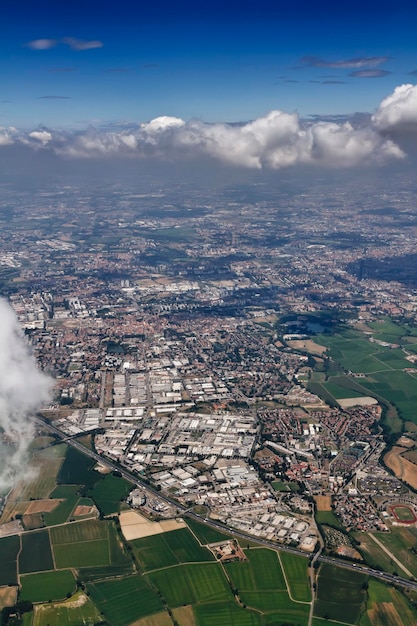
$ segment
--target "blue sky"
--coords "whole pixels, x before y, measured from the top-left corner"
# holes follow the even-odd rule
[[[298,2],[292,9],[279,0],[254,0],[250,5],[243,2],[159,1],[152,3],[84,0],[16,1],[3,7],[0,29],[0,126],[84,128],[90,124],[97,126],[145,121],[163,115],[214,122],[251,120],[277,108],[290,113],[296,111],[302,116],[352,113],[356,111],[374,111],[382,100],[399,84],[417,83],[417,39],[415,27],[417,22],[417,2],[400,0],[388,6],[375,2]]]

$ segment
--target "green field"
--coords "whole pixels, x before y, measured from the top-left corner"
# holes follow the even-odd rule
[[[110,474],[97,481],[89,491],[88,494],[94,501],[102,516],[111,515],[120,511],[120,502],[125,499],[134,486],[124,479]]]
[[[367,597],[366,591],[364,587],[367,583],[367,576],[363,574],[326,564],[322,564],[319,571],[317,597],[314,608],[314,612],[315,616],[343,622],[351,624],[357,624],[361,614],[365,609]]]
[[[82,624],[97,624],[101,619],[100,613],[94,605],[91,600],[86,597],[84,593],[78,592],[69,600],[57,603],[40,605],[36,607],[35,614],[33,619],[32,626],[79,626]]]
[[[124,573],[131,571],[132,563],[130,558],[126,551],[113,522],[95,520],[91,519],[72,523],[50,529],[54,556],[57,568],[71,567],[75,568],[106,567],[111,566],[113,572]]]
[[[28,574],[21,577],[21,587],[20,600],[28,600],[32,602],[45,602],[63,599],[69,594],[73,593],[75,589],[75,581],[72,572],[69,570],[58,571],[32,574]]]
[[[195,564],[174,566],[166,569],[150,573],[148,576],[151,581],[160,591],[171,608],[174,608],[186,604],[191,604],[201,602],[206,602],[228,600],[232,598],[232,594],[221,567],[218,563],[208,563],[206,564]]]
[[[409,570],[414,577],[417,577],[417,561],[415,553],[411,550],[417,545],[417,528],[411,527],[395,527],[393,526],[390,533],[377,533],[376,536],[381,543]],[[401,576],[408,576],[394,563],[394,571],[398,572]]]
[[[206,561],[210,561],[214,559],[212,553],[207,549],[199,545],[190,531],[186,527],[168,532],[131,541],[134,552],[142,568],[147,571],[182,563]]]
[[[327,401],[332,402],[332,399],[359,394],[362,390],[380,400],[393,404],[403,420],[409,420],[417,423],[417,416],[414,409],[417,402],[417,390],[416,377],[402,370],[413,366],[410,362],[406,360],[404,351],[400,348],[385,347],[370,341],[364,333],[358,330],[348,329],[337,335],[321,335],[315,338],[320,343],[328,347],[328,353],[330,357],[348,371],[366,374],[365,378],[352,379],[353,384],[348,384],[345,376],[333,376],[329,370],[329,380],[324,383],[309,382],[309,388],[323,397]],[[401,337],[400,332],[407,330],[389,321],[385,321],[379,329],[379,324],[372,325],[376,330],[374,337],[379,340],[408,345]],[[345,388],[351,390],[345,392]]]
[[[143,577],[137,576],[130,577],[108,581],[92,583],[88,585],[88,590],[93,601],[102,613],[102,619],[106,619],[114,626],[125,626],[143,617],[157,613],[163,610],[163,605],[160,598],[146,583]]]
[[[307,573],[308,563],[308,558],[300,555],[300,556],[281,551],[279,552],[279,556],[290,590],[291,597],[298,602],[311,602],[311,592],[310,585]]]
[[[416,608],[412,606],[404,595],[393,587],[385,585],[379,581],[370,578],[369,582],[367,606],[367,613],[363,615],[360,621],[360,626],[372,626],[377,623],[383,626],[387,626],[400,623],[404,625],[413,624],[417,623],[417,613]],[[369,613],[370,611],[374,613],[372,622]]]
[[[273,488],[275,491],[284,492],[297,492],[301,489],[300,488],[297,482],[289,482],[277,481],[273,481],[271,484]]]
[[[88,521],[77,522],[57,527],[51,529],[51,538],[56,566],[60,568],[72,567],[77,568],[93,566],[105,566],[110,565],[110,560],[108,536],[108,523],[95,520],[86,520]]]
[[[93,541],[108,538],[108,523],[95,520],[86,520],[52,528],[50,531],[52,545],[85,542]]]
[[[321,524],[328,525],[332,526],[338,529],[343,529],[343,527],[338,519],[332,511],[316,511],[315,517],[317,524]]]
[[[0,585],[17,584],[17,557],[20,550],[20,537],[15,535],[15,536],[0,538],[0,553],[1,557],[0,578]]]
[[[50,543],[49,534],[47,530],[29,532],[22,535],[22,550],[19,557],[19,573],[28,573],[37,572],[54,569],[52,554]]]
[[[245,605],[263,612],[269,612],[281,609],[289,609],[294,608],[293,602],[290,600],[278,555],[275,551],[263,548],[253,548],[245,552],[248,560],[243,562],[231,562],[226,565],[226,570],[241,600]]]
[[[210,527],[191,518],[187,518],[186,522],[189,527],[200,542],[201,544],[206,545],[211,543],[215,543],[230,538],[230,535],[221,532],[214,528]]]
[[[194,606],[194,612],[196,616],[198,625],[203,626],[262,626],[264,623],[260,615],[253,611],[243,609],[233,601],[219,602]]]
[[[47,526],[54,526],[58,524],[63,524],[69,520],[72,513],[79,501],[79,495],[72,495],[63,500],[53,511],[44,514],[44,521]]]
[[[92,469],[96,462],[92,459],[71,446],[68,446],[64,461],[60,469],[57,479],[57,484],[80,485],[84,485],[91,486],[100,479],[100,475]]]

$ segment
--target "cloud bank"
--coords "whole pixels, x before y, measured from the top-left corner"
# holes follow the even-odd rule
[[[27,473],[28,448],[33,436],[34,429],[30,419],[31,414],[39,409],[40,405],[48,399],[51,388],[51,381],[41,372],[37,368],[35,360],[30,353],[14,312],[5,300],[0,298],[0,492],[4,492],[18,480],[24,478]]]
[[[403,159],[405,154],[395,139],[398,135],[398,129],[411,128],[417,130],[417,86],[403,84],[381,102],[373,116],[362,116],[360,124],[353,115],[351,120],[325,119],[301,120],[298,114],[275,110],[249,123],[235,124],[217,123],[211,124],[198,120],[185,121],[176,117],[162,116],[145,123],[98,129],[91,127],[81,132],[74,132],[41,128],[24,133],[14,128],[0,128],[0,146],[23,144],[38,150],[47,150],[64,158],[93,158],[114,157],[159,158],[173,161],[206,157],[235,166],[256,169],[268,168],[275,169],[302,164],[319,165],[329,167],[346,167],[383,163],[389,160]]]

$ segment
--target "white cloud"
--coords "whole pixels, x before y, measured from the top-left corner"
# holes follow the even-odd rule
[[[53,39],[36,39],[38,40],[33,40],[27,43],[26,46],[34,50],[46,50],[54,47],[57,43],[57,41]]]
[[[34,139],[38,141],[43,145],[45,145],[50,142],[52,138],[52,134],[50,132],[46,131],[34,131],[30,133],[29,132],[29,137]]]
[[[9,487],[17,480],[27,476],[28,449],[33,437],[34,429],[30,417],[33,413],[39,409],[41,404],[48,400],[53,382],[38,370],[34,357],[30,354],[29,349],[14,312],[5,300],[0,298],[0,428],[4,435],[0,444],[0,492]]]
[[[407,84],[396,87],[393,93],[384,99],[380,104],[376,112],[372,118],[373,123],[378,129],[385,130],[391,130],[412,128],[417,130],[417,85]]]
[[[96,40],[89,40],[91,41],[82,40],[72,37],[64,37],[61,41],[69,46],[73,50],[80,51],[99,48],[103,47],[103,42]]]
[[[417,86],[403,85],[383,100],[372,118],[362,117],[359,127],[352,122],[330,120],[302,121],[297,114],[274,110],[248,123],[236,124],[216,123],[212,124],[197,120],[185,121],[177,117],[161,116],[145,123],[106,128],[90,128],[81,132],[60,131],[41,128],[28,133],[14,129],[0,128],[0,147],[16,143],[29,145],[36,149],[48,149],[60,156],[72,158],[89,158],[123,156],[135,158],[160,158],[172,161],[180,159],[193,159],[203,156],[236,166],[257,169],[265,168],[276,169],[299,164],[314,164],[330,167],[348,167],[380,163],[405,157],[404,152],[393,140],[387,138],[387,130],[417,126]]]
[[[209,124],[194,120],[186,122],[178,118],[160,117],[143,124],[138,128],[107,131],[92,129],[80,134],[61,136],[59,142],[52,140],[52,145],[59,154],[72,157],[90,157],[120,155],[145,157],[154,156],[173,160],[181,157],[192,158],[204,155],[237,166],[258,169],[265,167],[275,169],[302,163],[317,164],[326,166],[347,167],[401,158],[403,154],[398,146],[385,138],[372,127],[356,129],[349,123],[319,122],[303,124],[296,113],[290,114],[280,111],[271,111],[266,115],[243,125]]]

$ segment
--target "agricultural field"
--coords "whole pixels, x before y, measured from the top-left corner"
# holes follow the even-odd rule
[[[417,399],[417,388],[415,376],[402,370],[413,366],[406,358],[406,353],[399,347],[382,346],[375,342],[370,342],[364,333],[358,330],[348,329],[337,335],[319,335],[318,340],[328,347],[328,355],[347,371],[366,374],[364,378],[351,380],[357,384],[348,384],[345,376],[334,376],[328,371],[329,378],[326,383],[310,383],[310,387],[315,386],[316,392],[320,394],[319,386],[331,399],[349,396],[350,392],[344,393],[342,388],[347,387],[356,393],[362,389],[362,395],[367,395],[366,391],[377,399],[393,404],[397,409],[402,420],[417,421],[414,409]],[[379,340],[406,346],[409,352],[409,336],[407,341],[401,337],[407,333],[407,329],[387,321],[382,323],[379,330],[379,324],[375,323],[375,338]]]
[[[412,550],[415,546],[417,542],[417,528],[407,527],[393,526],[390,533],[379,533],[375,535],[381,543],[407,568],[414,577],[417,577],[417,559],[415,554]],[[395,571],[404,575],[406,574],[397,568],[399,567],[394,565]]]
[[[369,584],[368,593],[367,610],[360,620],[360,626],[400,626],[417,623],[417,612],[402,594],[393,587],[384,585],[378,581],[370,579]]]
[[[231,536],[221,532],[217,530],[199,522],[191,518],[187,518],[186,522],[190,529],[200,542],[202,545],[206,545],[227,539]]]
[[[32,574],[21,576],[21,585],[20,600],[28,600],[32,602],[46,602],[64,599],[68,594],[72,594],[75,589],[75,580],[71,570],[62,570],[60,571],[48,572]]]
[[[72,567],[77,568],[99,568],[105,566],[116,566],[116,572],[121,573],[117,565],[122,565],[121,572],[125,573],[131,570],[131,561],[126,553],[123,545],[119,539],[113,521],[85,520],[52,528],[50,532],[56,566],[60,568]]]
[[[163,605],[160,598],[147,584],[143,577],[137,576],[132,576],[126,578],[88,584],[88,589],[92,599],[102,614],[102,619],[105,619],[115,626],[125,626],[143,617],[163,611]]]
[[[201,626],[218,626],[222,625],[233,626],[262,626],[264,623],[261,616],[256,612],[240,607],[234,600],[229,600],[228,602],[214,603],[197,605],[194,609],[198,625]]]
[[[372,567],[380,568],[387,572],[392,573],[398,570],[398,567],[390,557],[378,544],[374,542],[371,536],[367,533],[356,532],[351,534],[360,544],[358,548],[366,563]],[[404,572],[401,576],[407,577]]]
[[[209,550],[199,545],[192,534],[187,528],[184,528],[130,541],[134,552],[143,570],[147,571],[174,565],[191,562],[209,561],[215,559]]]
[[[20,548],[20,536],[13,536],[0,538],[0,552],[1,556],[0,579],[0,585],[17,584],[17,559]]]
[[[278,554],[274,551],[262,548],[246,550],[248,561],[244,562],[227,563],[226,570],[243,604],[250,608],[255,609],[265,614],[265,623],[273,623],[273,619],[285,620],[286,618],[295,617],[303,622],[309,611],[309,598],[305,605],[295,603],[289,597]],[[298,571],[298,562],[291,565],[293,575]],[[302,584],[300,588],[300,593],[306,593]],[[304,569],[303,578],[306,578],[306,569]]]
[[[70,446],[67,449],[64,461],[60,469],[57,479],[57,484],[76,485],[85,485],[91,487],[100,479],[100,475],[92,469],[95,464],[94,460]]]
[[[121,501],[125,499],[133,487],[133,485],[124,479],[110,474],[100,478],[89,491],[88,494],[94,501],[102,516],[109,515],[120,512],[120,507]]]
[[[78,592],[69,599],[62,602],[55,602],[36,606],[34,612],[32,626],[78,626],[81,624],[93,624],[99,622],[101,618],[99,611],[84,593]]]
[[[278,553],[285,575],[289,587],[290,595],[293,600],[300,602],[311,602],[311,591],[307,573],[308,563],[308,558],[303,556],[294,555],[283,551]]]
[[[315,603],[314,612],[315,616],[330,620],[334,620],[350,624],[356,624],[359,620],[361,613],[365,610],[367,597],[366,589],[368,578],[366,575],[336,567],[328,564],[322,564],[319,571],[317,594],[317,600]]]
[[[0,611],[5,607],[9,607],[14,605],[16,603],[18,587],[16,586],[6,586],[4,587],[0,587]]]
[[[181,605],[216,601],[229,600],[233,598],[231,591],[219,563],[208,563],[206,564],[200,564],[180,565],[157,571],[148,574],[148,577],[154,586],[158,588],[171,608],[175,608]]]
[[[33,531],[23,534],[21,538],[22,542],[22,550],[19,557],[19,570],[20,574],[45,571],[54,569],[54,565],[51,548],[49,534],[47,530]]]

